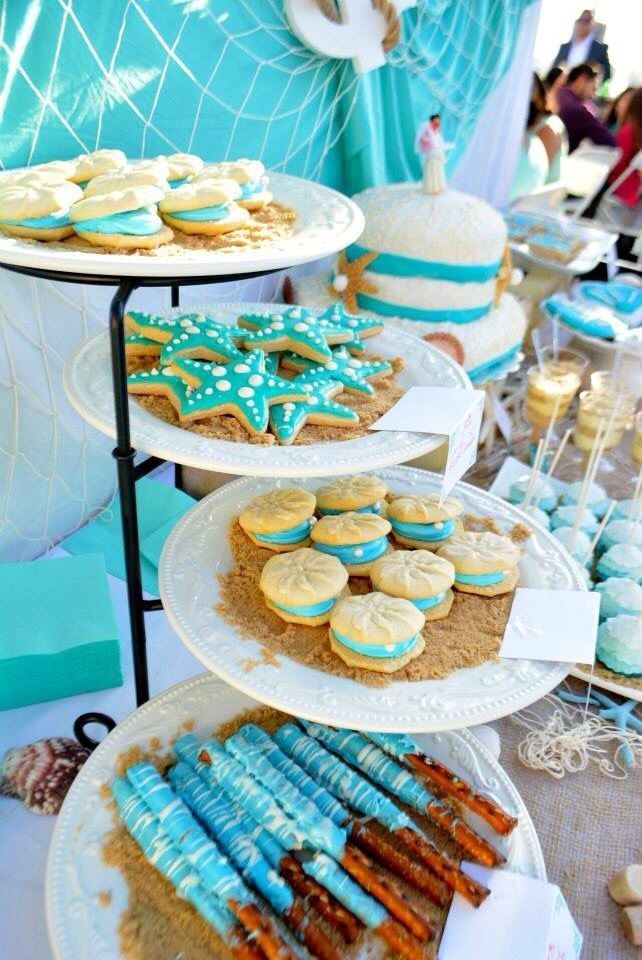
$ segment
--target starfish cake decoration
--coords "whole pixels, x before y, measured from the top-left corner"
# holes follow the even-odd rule
[[[253,314],[242,315],[239,319],[239,325],[250,328],[244,338],[244,345],[247,349],[260,348],[266,352],[287,350],[318,363],[326,362],[332,358],[330,344],[346,343],[353,339],[353,334],[348,330],[332,324],[321,323],[316,317],[300,307],[293,307],[281,313]]]
[[[186,411],[180,418],[185,421],[208,417],[228,414],[234,417],[252,434],[262,434],[267,430],[270,405],[306,399],[308,395],[301,385],[284,379],[266,370],[264,353],[256,349],[227,364],[204,363],[181,357],[174,358],[172,368],[193,389],[186,401]]]
[[[291,382],[300,384],[307,394],[306,401],[290,401],[270,407],[269,416],[270,427],[280,444],[287,445],[292,444],[304,426],[308,423],[318,425],[326,424],[342,427],[348,427],[358,422],[359,418],[356,412],[342,404],[335,402],[332,398],[343,391],[343,385],[337,381],[330,380],[323,382],[301,382],[298,377]]]
[[[376,251],[363,254],[349,262],[344,250],[338,255],[337,268],[332,282],[328,287],[328,291],[334,299],[340,298],[352,314],[358,312],[357,294],[361,292],[366,293],[377,293],[377,287],[373,282],[364,278],[363,273],[368,266],[377,256]]]
[[[291,353],[286,353],[281,357],[284,367],[303,372],[296,378],[299,383],[330,380],[335,380],[341,383],[347,391],[369,395],[374,393],[370,380],[392,375],[393,370],[391,364],[386,361],[364,361],[351,356],[345,346],[340,346],[332,352],[332,359],[322,366]]]

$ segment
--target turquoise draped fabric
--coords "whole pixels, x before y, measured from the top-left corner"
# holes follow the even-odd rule
[[[290,33],[281,4],[275,0],[89,0],[17,0],[3,5],[0,23],[0,160],[4,168],[70,156],[99,147],[120,147],[133,157],[188,150],[213,160],[244,155],[261,157],[267,167],[317,179],[351,193],[374,183],[418,178],[421,169],[413,148],[417,125],[433,112],[442,113],[445,140],[452,143],[447,166],[453,170],[472,133],[484,103],[511,63],[522,10],[533,0],[418,0],[417,7],[403,12],[403,40],[389,55],[386,67],[357,77],[350,62],[330,60],[310,52]]]

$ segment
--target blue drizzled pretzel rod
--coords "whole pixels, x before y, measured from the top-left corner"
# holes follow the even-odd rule
[[[188,901],[229,947],[239,960],[261,960],[265,956],[257,945],[246,940],[246,931],[238,924],[235,916],[228,907],[207,891],[198,874],[160,826],[159,822],[126,778],[120,778],[112,784],[111,789],[121,817],[128,831],[149,861],[175,888],[179,896]]]
[[[285,724],[274,733],[275,740],[288,757],[303,767],[313,780],[344,801],[361,815],[373,818],[411,849],[415,856],[429,867],[453,890],[457,891],[475,906],[479,906],[488,895],[488,889],[463,872],[458,865],[435,847],[418,829],[412,820],[372,784],[341,759],[333,754],[317,741],[301,732],[294,724]]]
[[[408,770],[398,764],[372,742],[359,734],[348,730],[336,729],[301,719],[300,722],[306,732],[345,760],[359,769],[377,784],[387,790],[404,803],[426,816],[456,841],[469,858],[485,866],[494,867],[506,863],[503,855],[465,823],[454,811],[417,781]]]
[[[422,752],[411,737],[405,734],[392,734],[366,733],[367,737],[388,754],[427,778],[444,793],[452,797],[480,816],[500,835],[508,835],[517,826],[517,818],[510,815],[489,798],[479,794],[467,783],[445,765]]]
[[[307,948],[312,955],[320,960],[340,960],[339,954],[324,932],[307,915],[303,905],[295,897],[289,886],[266,859],[235,816],[232,808],[224,799],[216,795],[185,763],[180,762],[169,771],[169,780],[177,793],[214,837],[216,841],[239,869],[247,882],[259,892]]]
[[[364,851],[440,906],[445,906],[450,902],[451,893],[447,885],[423,864],[411,859],[396,845],[371,829],[369,825],[355,820],[351,812],[313,775],[281,749],[273,739],[259,727],[248,723],[239,729],[237,734],[261,749],[268,760],[275,767],[326,815],[335,823],[348,831],[350,839]],[[315,748],[323,749],[315,741],[311,741]],[[373,812],[358,810],[374,817]],[[341,762],[329,755],[337,764]],[[366,784],[375,794],[375,789]],[[344,794],[340,799],[347,800]]]
[[[312,850],[315,854],[302,860],[303,870],[324,887],[366,926],[382,938],[405,960],[428,960],[434,955],[389,914],[386,908],[361,888],[334,859],[314,846],[301,825],[285,813],[271,793],[256,780],[215,740],[209,740],[199,747],[199,759],[208,766],[209,783],[221,788],[232,798],[242,805],[260,825],[264,827],[289,850]]]
[[[296,817],[306,831],[313,846],[339,862],[351,876],[373,896],[418,939],[425,942],[434,937],[434,927],[428,919],[391,885],[389,881],[379,873],[368,858],[348,842],[346,829],[338,826],[328,817],[267,759],[260,745],[251,743],[236,732],[224,742],[225,750],[235,758],[256,781],[269,791],[282,809],[291,817]]]
[[[245,808],[241,806],[226,793],[217,787],[213,791],[210,767],[199,759],[200,744],[191,733],[182,737],[174,746],[177,756],[198,775],[200,779],[219,801],[225,804],[247,835],[257,846],[267,861],[285,877],[296,892],[300,895],[341,934],[348,943],[355,942],[363,928],[362,922],[314,880],[306,874],[298,860],[269,832],[256,821]]]
[[[364,928],[362,922],[312,878],[305,873],[298,860],[241,806],[233,800],[221,789],[212,790],[209,766],[198,758],[200,745],[192,733],[182,737],[174,746],[175,753],[199,778],[213,796],[226,807],[273,868],[281,873],[297,893],[301,896],[349,943],[354,942]]]
[[[224,903],[254,937],[269,960],[296,960],[295,955],[282,939],[269,917],[262,913],[251,893],[238,874],[196,821],[187,807],[158,773],[151,763],[145,761],[128,768],[126,778],[158,820],[162,828],[196,871],[206,889],[220,901]]]

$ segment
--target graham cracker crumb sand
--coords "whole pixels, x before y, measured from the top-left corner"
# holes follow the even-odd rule
[[[221,616],[237,630],[241,636],[259,641],[265,658],[280,654],[336,676],[346,677],[371,686],[384,686],[393,681],[404,680],[412,681],[443,678],[460,668],[476,666],[488,660],[496,660],[512,602],[512,594],[496,597],[486,597],[455,592],[453,606],[448,618],[426,623],[423,634],[426,644],[424,652],[400,670],[390,675],[349,667],[330,650],[327,625],[315,627],[287,623],[266,607],[259,586],[260,573],[265,563],[273,554],[249,541],[235,518],[230,528],[229,539],[233,561],[231,571],[219,576],[221,601],[216,608]],[[367,593],[371,587],[368,578],[350,578],[349,588],[352,593]],[[248,668],[256,664],[249,661]]]
[[[97,897],[99,905],[103,907],[107,907],[110,906],[112,899],[112,895],[110,891],[100,891]]]
[[[599,678],[617,684],[621,686],[639,691],[642,691],[642,676],[629,676],[617,673],[611,670],[604,665],[600,661],[596,660],[593,669],[594,675]],[[587,673],[591,672],[591,666],[586,664],[579,664],[580,668]]]
[[[369,433],[369,427],[397,402],[404,392],[394,376],[379,379],[373,382],[374,394],[367,398],[345,391],[337,396],[337,401],[358,412],[359,422],[349,427],[340,427],[329,425],[305,425],[294,442],[297,446],[331,441],[352,440]],[[212,439],[272,446],[278,442],[272,433],[252,435],[232,416],[222,416],[206,417],[198,421],[181,424],[174,408],[166,397],[147,395],[131,395],[130,400],[137,402],[151,414],[171,424]],[[129,356],[127,364],[129,373],[152,369],[158,362],[155,358]],[[403,359],[394,357],[391,363],[396,372],[403,368]],[[291,380],[295,372],[281,368],[278,375]],[[364,353],[364,359],[371,360],[375,358]]]
[[[469,532],[491,532],[502,536],[505,533],[497,523],[494,518],[486,515],[478,515],[466,513],[462,518],[464,529]]]
[[[507,534],[512,541],[518,544],[527,541],[532,535],[532,529],[527,525],[520,523],[516,523]]]

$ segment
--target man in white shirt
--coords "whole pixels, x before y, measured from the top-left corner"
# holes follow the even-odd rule
[[[608,54],[608,45],[595,40],[595,21],[591,10],[585,9],[581,13],[575,23],[571,40],[561,45],[552,66],[564,65],[568,70],[582,63],[589,63],[599,68],[603,80],[607,81],[611,75],[611,69]]]

